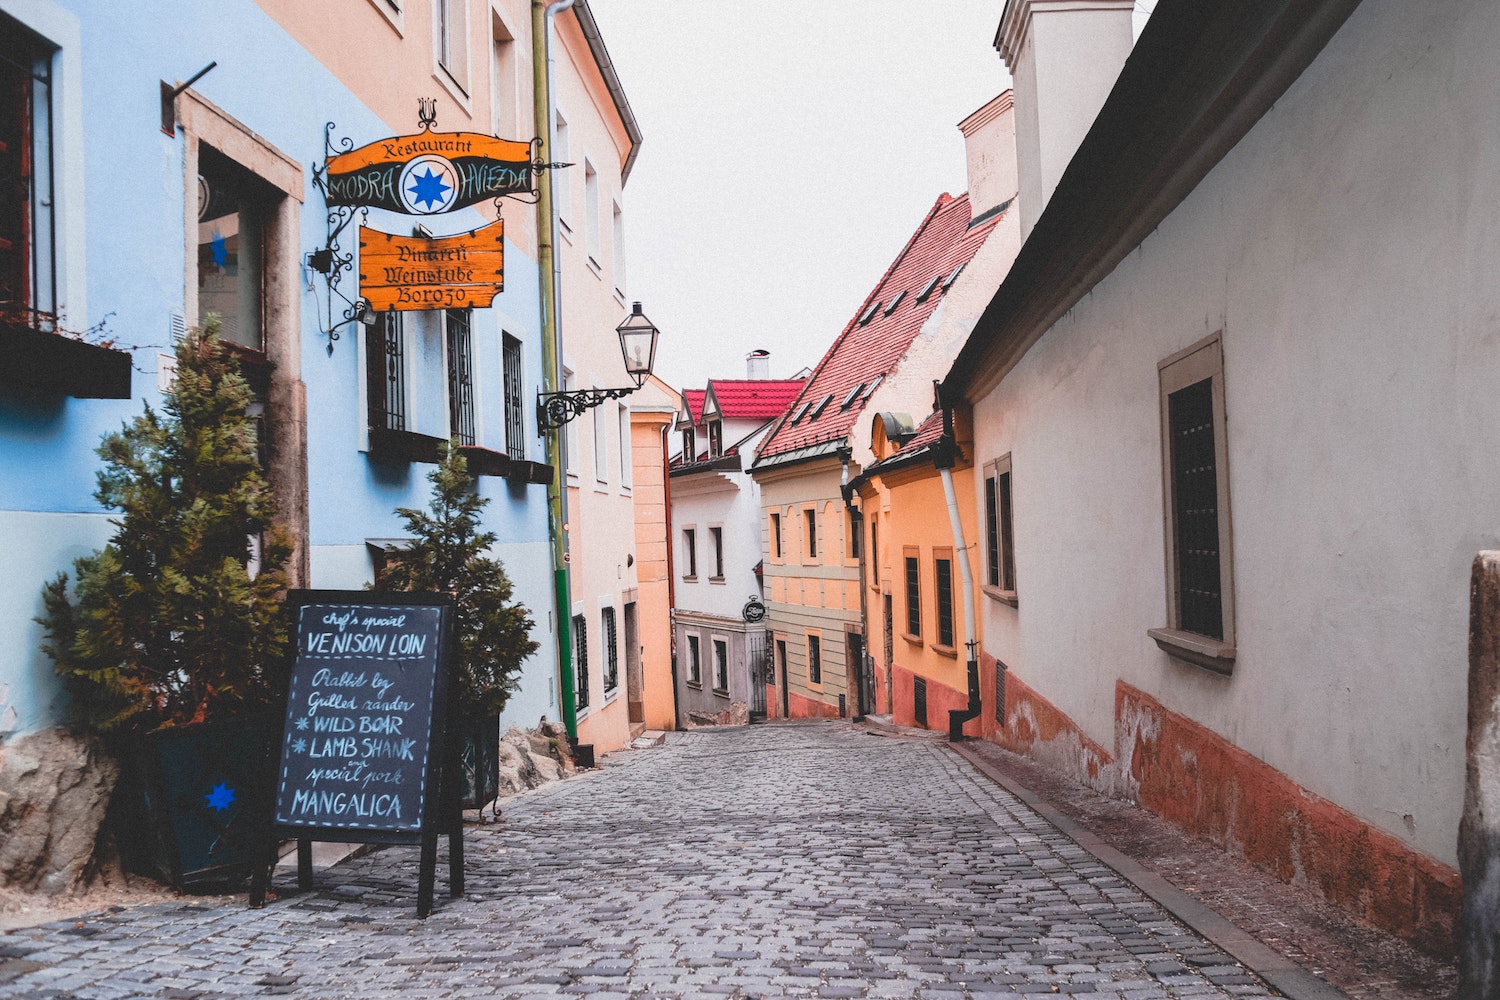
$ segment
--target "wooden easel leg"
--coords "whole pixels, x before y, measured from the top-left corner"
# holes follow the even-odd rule
[[[435,875],[438,833],[434,831],[423,832],[420,851],[417,917],[424,919],[432,912],[434,901]]]
[[[313,884],[312,851],[312,843],[310,839],[299,838],[297,845],[298,865],[298,881],[299,889],[306,891],[311,889]]]

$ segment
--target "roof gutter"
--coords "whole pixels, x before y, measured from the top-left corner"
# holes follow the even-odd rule
[[[1323,49],[1361,0],[1259,0],[1253,3],[1203,3],[1198,0],[1162,0],[1138,40],[1110,94],[1009,271],[943,380],[944,398],[976,400],[990,391],[1043,334],[1098,284],[1164,220],[1252,128]]]
[[[573,10],[622,122],[631,141],[631,146],[621,167],[621,185],[627,181],[639,152],[643,137],[587,0],[575,0]]]

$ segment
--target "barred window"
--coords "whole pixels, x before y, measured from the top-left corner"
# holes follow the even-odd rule
[[[821,667],[821,640],[819,635],[808,634],[807,639],[807,656],[808,678],[810,684],[822,684]]]
[[[917,638],[921,635],[921,616],[919,558],[916,554],[906,554],[905,559],[906,608],[906,633]]]
[[[447,346],[447,372],[449,419],[449,435],[465,445],[476,444],[474,395],[472,372],[472,346],[471,342],[472,310],[445,310],[445,323]]]
[[[506,452],[512,457],[519,460],[525,458],[525,432],[523,412],[523,378],[521,342],[509,334],[502,334],[502,370],[504,401],[505,439]]]
[[[589,707],[589,679],[586,617],[581,614],[572,617],[573,631],[573,650],[575,666],[575,703],[578,710]]]
[[[941,646],[953,648],[955,639],[952,576],[952,563],[950,558],[934,558],[935,572],[937,612],[937,643]]]
[[[613,606],[601,609],[606,662],[603,680],[606,695],[618,689],[618,651],[616,614]]]

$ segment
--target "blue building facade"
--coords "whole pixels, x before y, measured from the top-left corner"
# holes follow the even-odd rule
[[[530,658],[505,722],[528,725],[557,714],[544,456],[532,403],[541,384],[539,280],[533,242],[505,240],[505,288],[488,309],[403,313],[367,324],[344,321],[346,308],[309,255],[329,245],[328,210],[315,178],[331,138],[360,144],[416,130],[418,100],[441,90],[429,74],[403,74],[374,95],[341,78],[283,23],[252,2],[135,4],[0,0],[0,141],[10,152],[0,169],[0,496],[0,739],[59,724],[67,708],[37,625],[43,584],[109,539],[110,515],[93,499],[100,437],[158,401],[169,380],[172,340],[212,311],[220,314],[257,393],[268,473],[298,545],[292,574],[300,587],[355,589],[376,581],[385,557],[404,542],[395,508],[424,506],[436,443],[459,431],[467,440],[499,556],[535,621],[539,650]],[[492,222],[496,210],[488,206],[422,219],[371,210],[365,222],[385,232],[410,235],[417,220],[440,236]],[[389,18],[369,0],[328,4],[328,18]],[[445,95],[438,108],[440,130],[473,129]],[[529,204],[507,201],[500,213],[520,230],[534,225]],[[165,131],[161,80],[175,88],[212,62],[214,67],[169,101]],[[411,107],[405,122],[375,112],[396,102]],[[338,237],[341,253],[352,253],[358,239],[352,226]],[[351,271],[339,287],[352,300],[358,280]],[[427,36],[408,30],[407,44],[427,44]]]

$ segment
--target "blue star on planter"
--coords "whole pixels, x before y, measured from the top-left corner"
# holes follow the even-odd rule
[[[222,781],[214,786],[210,793],[205,796],[208,807],[220,812],[227,810],[236,800],[235,790],[226,786]]]
[[[424,207],[430,209],[433,205],[443,203],[446,199],[445,194],[452,187],[444,182],[441,176],[428,167],[424,175],[412,175],[413,185],[408,189],[414,202],[423,204]]]
[[[216,228],[212,234],[211,245],[211,252],[215,266],[224,270],[227,266],[227,240]]]

